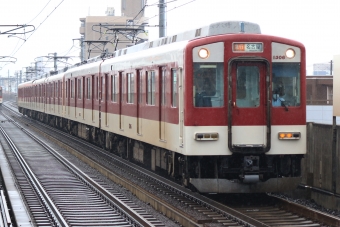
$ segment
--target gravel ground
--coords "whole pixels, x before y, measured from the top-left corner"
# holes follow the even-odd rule
[[[293,197],[289,195],[274,193],[269,193],[269,195],[274,195],[276,196],[298,204],[309,207],[309,208],[314,209],[318,211],[326,213],[330,215],[336,216],[336,217],[340,218],[340,212],[337,210],[328,209],[316,203],[313,199],[297,198],[295,196]],[[301,190],[303,190],[302,188]]]

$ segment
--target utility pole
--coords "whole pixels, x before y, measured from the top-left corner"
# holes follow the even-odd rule
[[[166,35],[166,31],[167,29],[166,24],[167,26],[166,15],[166,5],[165,0],[159,0],[159,38],[167,36]]]
[[[332,75],[333,67],[333,61],[331,59],[330,64],[330,75]]]

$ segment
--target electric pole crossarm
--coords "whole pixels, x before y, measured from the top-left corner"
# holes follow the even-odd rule
[[[0,62],[6,62],[15,63],[17,60],[17,58],[9,56],[0,56]]]
[[[13,28],[6,31],[5,32],[1,32],[0,30],[0,35],[13,35],[26,34],[34,31],[35,29],[36,28],[32,25],[0,25],[0,27],[7,27]],[[31,29],[28,31],[26,31],[26,27],[27,28]],[[20,29],[24,31],[19,31],[17,30],[21,30]],[[14,28],[11,27],[16,27]]]

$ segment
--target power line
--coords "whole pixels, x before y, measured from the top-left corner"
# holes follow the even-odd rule
[[[34,19],[38,17],[46,7],[51,1],[51,0],[43,7],[43,8],[31,21],[27,23],[27,24],[31,23]]]
[[[197,0],[192,0],[179,6],[173,8],[166,11],[164,12],[166,13],[179,8],[191,3]],[[157,14],[154,16],[146,19],[141,22],[142,23],[148,20],[159,16],[161,14]],[[149,6],[154,6],[152,5],[146,5]],[[155,4],[153,5],[157,5],[159,4]],[[173,2],[172,0],[171,2]]]
[[[64,0],[62,0],[47,16],[39,25],[32,33],[26,40],[28,40],[39,28],[48,18],[61,4],[62,2],[63,4]],[[24,42],[12,55],[14,56],[21,48],[26,42]]]

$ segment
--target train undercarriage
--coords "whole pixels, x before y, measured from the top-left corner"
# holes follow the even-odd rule
[[[293,187],[300,182],[301,170],[301,160],[304,155],[271,155],[252,153],[242,154],[238,153],[228,156],[186,156],[158,147],[139,141],[76,122],[51,115],[29,110],[21,110],[23,114],[90,142],[106,150],[132,162],[179,182],[193,190],[197,190],[203,193],[238,193],[267,192],[284,191]]]

